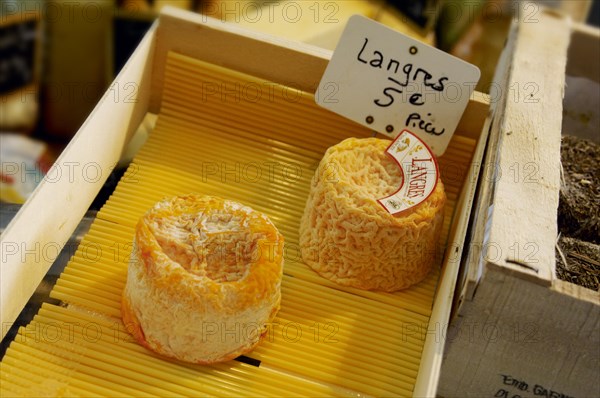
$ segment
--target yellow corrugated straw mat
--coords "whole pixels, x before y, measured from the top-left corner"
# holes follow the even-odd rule
[[[298,250],[298,227],[313,173],[326,148],[350,136],[370,137],[372,132],[316,106],[313,95],[172,53],[168,57],[162,106],[156,127],[101,211],[50,295],[68,306],[44,305],[32,322],[20,331],[1,364],[1,391],[3,395],[126,396],[366,396],[410,396],[416,379],[439,274],[438,268],[418,286],[393,294],[362,291],[338,286],[320,277],[301,262]],[[176,362],[155,355],[134,342],[120,321],[120,304],[135,223],[142,214],[162,197],[197,191],[239,201],[267,214],[285,236],[286,247],[281,309],[265,340],[247,356],[251,361],[202,366]],[[439,160],[449,199],[442,246],[445,242],[464,173],[444,175],[444,171],[468,167],[475,142],[456,134],[446,154]],[[236,330],[225,330],[221,333],[244,333],[242,325]]]

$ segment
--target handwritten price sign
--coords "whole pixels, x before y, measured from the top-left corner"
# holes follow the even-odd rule
[[[352,16],[348,23],[323,76],[316,94],[317,103],[321,106],[381,133],[395,138],[403,129],[409,129],[425,142],[437,156],[443,154],[468,103],[470,97],[480,77],[480,72],[478,68],[446,53],[404,35],[362,16]]]

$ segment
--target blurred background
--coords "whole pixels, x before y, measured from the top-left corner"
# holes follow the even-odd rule
[[[330,49],[334,49],[348,18],[355,14],[367,16],[421,41],[439,48],[478,66],[483,73],[477,88],[478,92],[489,92],[495,67],[506,38],[511,19],[521,12],[521,17],[534,19],[541,6],[555,8],[558,12],[569,14],[576,21],[598,26],[600,13],[599,0],[562,0],[533,2],[526,8],[521,2],[506,0],[382,0],[360,1],[303,0],[261,1],[233,0],[216,1],[206,0],[97,0],[93,1],[53,0],[0,1],[0,163],[0,202],[22,203],[28,196],[88,116],[102,95],[107,92],[111,95],[136,95],[125,87],[113,87],[111,83],[164,6],[168,5],[204,14],[219,21],[237,24],[248,29],[264,32]]]

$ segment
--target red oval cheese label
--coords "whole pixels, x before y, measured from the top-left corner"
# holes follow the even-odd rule
[[[400,168],[403,176],[403,180],[401,185],[395,193],[385,198],[378,199],[378,202],[391,214],[396,214],[411,208],[426,200],[431,194],[437,185],[439,173],[437,160],[428,146],[413,133],[405,129],[397,137],[386,149],[386,153],[392,157]]]

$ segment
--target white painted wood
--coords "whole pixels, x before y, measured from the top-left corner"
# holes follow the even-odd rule
[[[483,268],[482,258],[484,237],[493,193],[498,152],[498,148],[500,133],[500,123],[493,121],[501,118],[500,113],[504,110],[508,96],[508,91],[500,88],[509,86],[508,82],[510,69],[509,65],[512,63],[514,55],[513,51],[503,51],[495,71],[493,90],[490,94],[490,108],[483,129],[489,131],[487,145],[479,169],[480,174],[477,187],[478,192],[471,218],[470,232],[467,238],[468,245],[467,254],[462,259],[462,264],[457,293],[455,297],[455,306],[459,307],[464,299],[472,299],[475,288],[479,280]],[[512,48],[516,39],[516,23],[511,28],[505,48]]]
[[[225,23],[207,16],[167,7],[161,13],[157,35],[150,111],[157,114],[159,110],[167,51],[174,51],[188,56],[233,69],[278,83],[284,84],[308,92],[315,92],[331,55],[331,51],[298,42],[244,29],[238,26]]]
[[[494,212],[492,216],[489,239],[485,256],[490,266],[497,266],[506,271],[516,272],[533,281],[549,286],[554,277],[554,244],[557,234],[556,211],[558,207],[558,195],[560,184],[560,151],[562,116],[562,102],[565,78],[566,56],[570,35],[570,20],[548,13],[540,13],[539,23],[520,23],[509,84],[505,89],[506,101],[500,125],[498,163],[499,173],[493,195]]]
[[[0,238],[0,319],[3,337],[31,296],[83,216],[119,159],[123,149],[146,113],[149,99],[151,64],[155,32],[153,28],[142,42],[127,65],[117,77],[115,81],[43,180],[9,225]]]

